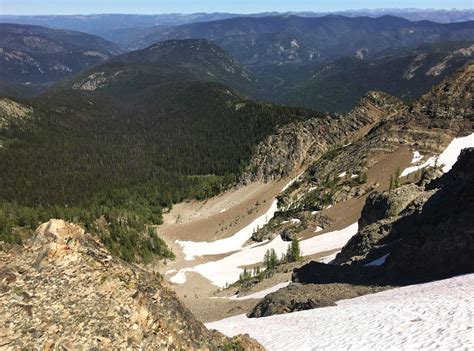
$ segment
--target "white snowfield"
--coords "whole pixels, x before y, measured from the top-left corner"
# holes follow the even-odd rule
[[[251,318],[241,315],[206,324],[209,329],[216,329],[229,336],[245,333],[258,340],[269,351],[286,350],[396,350],[417,349],[470,350],[474,349],[474,273],[440,281],[394,289],[339,302],[336,307],[328,307],[261,318]]]
[[[426,160],[423,164],[419,165],[411,166],[407,168],[401,173],[400,177],[406,176],[421,169],[425,168],[429,166],[433,167],[437,164],[441,166],[444,173],[448,172],[456,162],[462,150],[466,148],[474,147],[474,133],[467,136],[453,139],[444,151],[437,157],[433,156]],[[419,162],[422,158],[422,157],[418,151],[415,151],[412,162],[413,163]]]
[[[186,283],[186,272],[197,272],[209,280],[215,285],[219,287],[223,287],[228,283],[232,283],[238,280],[240,274],[243,270],[241,267],[262,262],[266,251],[274,248],[278,256],[286,252],[290,242],[283,241],[279,236],[272,240],[263,244],[259,243],[248,246],[228,256],[218,260],[209,262],[192,267],[182,269],[170,279],[172,283],[181,284]],[[358,226],[357,222],[343,229],[330,232],[301,241],[300,248],[304,256],[316,254],[322,252],[331,251],[343,247],[353,235],[357,234]]]

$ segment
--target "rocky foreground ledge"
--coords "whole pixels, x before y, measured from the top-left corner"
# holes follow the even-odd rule
[[[173,292],[161,282],[160,277],[136,266],[124,262],[112,256],[103,246],[80,227],[55,218],[37,228],[35,238],[24,247],[12,246],[0,243],[0,349],[12,350],[25,349],[62,350],[109,349],[224,350],[264,350],[257,342],[247,336],[228,338],[217,332],[208,330],[178,300]]]

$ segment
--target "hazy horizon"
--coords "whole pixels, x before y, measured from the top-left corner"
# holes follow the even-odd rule
[[[420,0],[407,2],[407,6],[400,6],[400,1],[387,0],[383,1],[365,0],[361,1],[345,0],[329,4],[318,4],[308,0],[298,0],[291,2],[280,0],[262,0],[257,2],[248,0],[217,1],[211,0],[195,1],[189,0],[173,1],[169,0],[163,1],[139,0],[132,2],[120,0],[116,1],[108,0],[98,2],[90,0],[85,0],[80,2],[59,0],[45,1],[28,0],[8,1],[3,0],[0,5],[0,15],[22,16],[61,15],[78,16],[114,14],[147,15],[184,14],[206,13],[210,14],[215,13],[248,14],[271,12],[323,12],[390,10],[444,10],[448,11],[455,10],[461,11],[466,10],[472,10],[472,0],[455,0],[450,3],[450,8],[445,7],[446,2],[438,0]]]

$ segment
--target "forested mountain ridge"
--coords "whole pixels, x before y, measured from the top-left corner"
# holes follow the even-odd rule
[[[130,52],[113,58],[112,61],[127,62],[132,62],[163,66],[177,66],[187,69],[199,80],[219,82],[230,86],[241,92],[256,92],[260,85],[250,72],[229,54],[221,48],[212,42],[204,39],[188,39],[186,40],[172,40],[156,43],[145,49]]]
[[[115,55],[122,53],[122,49],[115,44],[94,35],[68,30],[46,28],[46,27],[12,24],[0,24],[0,80],[18,83],[45,83],[57,81],[80,71],[88,67],[98,64]]]
[[[295,16],[271,16],[259,18],[243,17],[207,22],[202,22],[167,28],[158,28],[155,34],[149,34],[132,44],[132,48],[145,47],[155,42],[170,39],[202,38],[212,40],[235,57],[246,66],[251,67],[318,62],[328,62],[346,56],[366,58],[385,49],[406,46],[414,47],[426,43],[453,41],[472,40],[474,36],[474,22],[468,22],[449,24],[441,24],[427,21],[413,22],[393,16],[384,16],[376,18],[364,17],[350,18],[341,16],[330,15],[313,19]]]
[[[430,91],[432,87],[448,76],[452,74],[474,58],[474,41],[467,42],[450,42],[434,44],[428,44],[413,48],[388,49],[377,54],[373,58],[363,59],[352,57],[345,57],[325,65],[317,64],[303,66],[292,71],[279,73],[278,77],[285,81],[277,98],[279,102],[311,107],[327,111],[347,111],[351,109],[362,95],[371,90],[383,91],[407,101],[413,100]]]

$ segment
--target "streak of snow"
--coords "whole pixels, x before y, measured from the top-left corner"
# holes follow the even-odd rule
[[[267,295],[287,286],[292,282],[289,281],[287,282],[281,283],[269,288],[260,291],[252,294],[240,297],[234,296],[229,297],[229,299],[234,300],[258,299],[260,299],[264,298]]]
[[[213,255],[221,254],[239,250],[252,235],[257,230],[262,227],[270,221],[278,210],[278,201],[274,200],[266,213],[256,219],[251,223],[233,235],[229,237],[211,242],[199,242],[175,240],[182,248],[185,256],[185,260],[193,260],[196,256]],[[282,192],[297,180],[303,173],[302,172],[282,188]]]
[[[292,218],[291,221],[293,224],[298,224],[302,221],[301,220],[296,218]]]
[[[444,173],[448,172],[456,162],[462,150],[470,147],[474,147],[474,133],[467,136],[453,139],[444,151],[437,157],[431,157],[421,165],[408,167],[401,173],[400,177],[406,176],[423,168],[430,166],[435,166],[435,164],[441,165]]]
[[[358,178],[358,175],[356,174],[352,174],[351,177],[351,179]]]
[[[408,175],[421,169],[431,166],[431,167],[435,166],[436,162],[436,157],[432,156],[434,157],[431,157],[426,161],[422,164],[420,165],[411,166],[405,169],[400,175],[400,177],[403,177]]]
[[[243,271],[242,266],[254,264],[261,262],[267,250],[274,249],[279,256],[287,251],[289,243],[283,240],[279,236],[274,239],[263,244],[259,243],[245,247],[238,251],[228,256],[218,260],[205,263],[192,267],[183,269],[170,280],[175,283],[180,284],[185,282],[182,278],[185,273],[191,271],[199,273],[206,278],[213,284],[219,287],[224,287],[226,283],[238,280],[240,273]],[[358,227],[357,222],[348,227],[300,241],[300,245],[303,255],[311,255],[322,252],[334,250],[343,247],[352,236],[357,233]]]
[[[343,172],[338,175],[339,178],[345,177],[347,173],[346,171]]]
[[[288,189],[291,185],[297,181],[304,172],[302,172],[293,179],[282,188],[281,192],[283,192]]]
[[[277,204],[277,200],[274,200],[271,206],[267,212],[233,235],[227,238],[210,242],[204,242],[182,241],[178,240],[176,241],[182,248],[186,260],[192,260],[197,256],[221,254],[239,250],[257,229],[265,225],[273,216],[278,209]]]
[[[439,281],[393,289],[348,300],[339,301],[336,306],[259,318],[248,318],[243,314],[219,321],[205,324],[210,329],[216,329],[228,336],[247,333],[258,341],[267,349],[271,351],[283,350],[340,349],[374,349],[378,350],[389,349],[474,349],[473,325],[474,321],[474,273]]]

